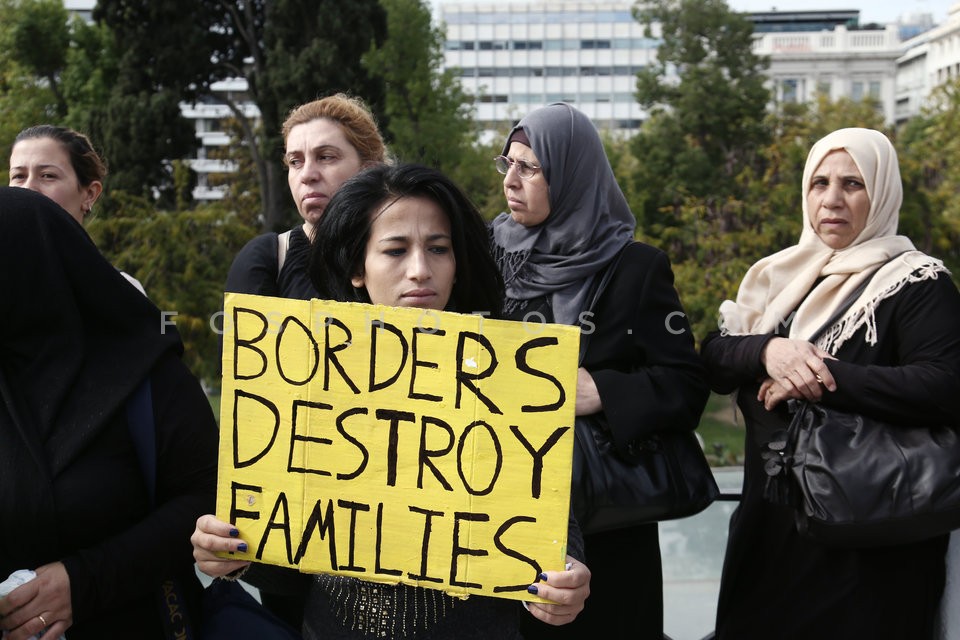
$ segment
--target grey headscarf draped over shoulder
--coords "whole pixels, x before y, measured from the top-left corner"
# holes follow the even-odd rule
[[[505,308],[508,312],[527,300],[549,294],[554,322],[574,325],[584,305],[595,274],[602,270],[634,236],[635,219],[615,178],[596,128],[585,114],[565,103],[555,103],[535,110],[521,120],[508,137],[502,153],[507,154],[513,132],[520,129],[525,133],[549,186],[550,214],[542,224],[529,228],[513,221],[508,211],[500,214],[492,223],[493,250],[504,277],[507,297]]]

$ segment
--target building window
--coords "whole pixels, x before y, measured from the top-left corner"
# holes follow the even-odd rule
[[[784,79],[781,84],[781,101],[784,103],[797,103],[799,98],[798,93],[798,81],[795,79]]]
[[[513,44],[513,50],[543,50],[543,41],[515,41]]]
[[[864,97],[864,87],[863,82],[857,81],[852,82],[851,89],[851,99],[855,101],[862,101]]]
[[[831,91],[832,89],[830,80],[819,80],[817,83],[817,93],[828,98],[831,96]]]
[[[875,99],[879,99],[881,95],[881,81],[871,81],[869,84],[869,88],[868,92],[870,97]]]
[[[580,44],[580,48],[585,50],[602,49],[611,49],[611,40],[581,40]]]

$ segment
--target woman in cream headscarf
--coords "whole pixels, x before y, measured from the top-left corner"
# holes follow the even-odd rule
[[[717,640],[752,638],[932,638],[936,607],[943,588],[946,536],[907,546],[861,549],[827,548],[798,535],[791,511],[763,501],[763,450],[789,422],[786,399],[800,398],[903,423],[956,424],[960,413],[960,336],[955,327],[960,313],[960,295],[941,262],[918,251],[907,237],[896,235],[902,192],[896,153],[890,141],[879,131],[852,128],[835,131],[813,145],[802,176],[803,230],[798,244],[760,260],[746,272],[735,301],[726,301],[720,306],[721,330],[708,336],[701,349],[715,392],[735,392],[748,429],[743,499],[731,526],[718,609]],[[807,340],[875,270],[879,270],[853,305],[813,345]]]

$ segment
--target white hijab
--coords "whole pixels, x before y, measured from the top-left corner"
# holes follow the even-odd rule
[[[931,278],[946,270],[942,262],[919,252],[907,237],[896,235],[903,194],[896,152],[888,138],[878,130],[847,128],[831,132],[810,149],[803,173],[802,192],[803,229],[798,244],[761,259],[748,270],[739,288],[736,301],[726,300],[720,305],[721,327],[725,333],[736,335],[771,333],[778,325],[786,323],[795,310],[789,333],[790,338],[808,339],[879,265],[884,265],[852,307],[816,343],[832,354],[863,325],[867,327],[865,339],[871,345],[876,344],[875,307],[883,300],[893,295],[907,284]],[[831,249],[816,234],[806,207],[812,176],[828,153],[841,149],[849,153],[863,177],[870,204],[866,226],[850,245],[840,250]],[[811,289],[819,278],[824,278],[815,288]]]

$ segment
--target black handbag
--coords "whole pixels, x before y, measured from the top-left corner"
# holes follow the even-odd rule
[[[773,491],[774,501],[794,507],[798,532],[825,544],[854,547],[865,547],[906,544],[938,536],[960,527],[960,437],[955,429],[944,426],[930,427],[897,425],[807,402],[800,402],[787,431],[781,455],[768,459],[767,470],[772,482],[782,484]]]
[[[698,439],[692,431],[660,431],[642,440],[631,442],[626,451],[619,450],[614,443],[604,413],[576,417],[571,497],[574,513],[583,532],[589,534],[693,515],[708,507],[719,495],[718,487]],[[622,251],[606,269],[595,288],[588,309],[592,310],[616,269]],[[580,362],[587,350],[590,334],[581,334]]]
[[[960,526],[960,435],[956,429],[945,426],[905,426],[804,401],[790,400],[793,416],[784,438],[767,444],[765,497],[772,502],[793,507],[799,533],[825,544],[850,547],[867,547],[906,544],[942,535]],[[809,341],[814,342],[821,333],[840,318],[866,288],[869,277]]]

